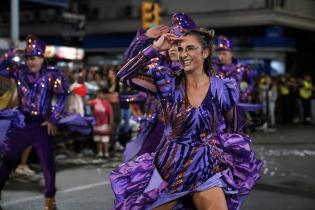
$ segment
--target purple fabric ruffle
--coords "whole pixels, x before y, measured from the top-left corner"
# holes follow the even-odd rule
[[[21,128],[25,126],[24,117],[22,113],[18,110],[14,109],[5,109],[0,111],[0,154],[4,151],[6,147],[4,142],[7,136],[7,135],[13,127],[19,127]]]
[[[15,109],[5,109],[0,111],[0,120],[4,119],[9,120],[11,120],[12,124],[12,126],[20,127],[21,128],[25,126],[25,122],[24,121],[25,117],[24,116],[19,110]]]
[[[213,96],[215,97],[219,104],[219,106],[223,112],[230,110],[235,104],[238,100],[239,96],[239,93],[237,89],[237,85],[235,80],[229,78],[225,79],[221,79],[216,77],[212,77],[211,80],[211,91]]]
[[[65,126],[72,132],[78,132],[84,135],[89,135],[92,131],[92,125],[95,124],[95,118],[93,117],[83,117],[80,115],[76,113],[70,114],[71,113],[66,113],[68,114],[63,115],[61,119],[57,123],[59,127],[61,127]]]
[[[222,178],[222,186],[226,193],[227,203],[229,210],[234,210],[239,209],[243,199],[253,188],[260,177],[260,171],[263,165],[263,161],[256,159],[254,151],[251,148],[251,141],[248,137],[234,133],[229,134],[220,134],[213,138],[211,142],[213,150],[212,153],[219,158],[213,164],[213,168],[218,168],[218,172],[221,174],[219,179],[214,179],[219,182]],[[146,190],[150,182],[152,182],[152,175],[155,168],[152,155],[145,154],[133,161],[125,163],[113,171],[111,175],[112,188],[115,194],[116,199],[113,209],[145,209],[158,199],[166,191],[162,191],[167,188],[167,183],[164,181],[159,181],[157,186],[151,190]],[[209,183],[213,184],[213,180],[212,182],[202,184],[200,190],[206,189],[210,186]],[[215,186],[221,186],[219,184]]]
[[[263,161],[256,159],[254,151],[251,148],[251,140],[245,136],[238,134],[234,133],[232,134],[223,134],[218,136],[219,141],[224,153],[224,161],[226,165],[226,170],[222,171],[222,178],[226,181],[227,185],[233,189],[238,190],[238,193],[233,195],[227,195],[227,200],[229,209],[236,209],[239,204],[241,198],[248,194],[253,188],[256,183],[260,178],[260,171],[263,165]]]
[[[113,210],[129,209],[130,210],[140,210],[144,209],[149,204],[155,201],[159,196],[161,192],[167,187],[167,183],[165,181],[161,181],[161,183],[158,183],[158,187],[152,189],[148,191],[146,189],[151,180],[151,178],[155,168],[153,161],[154,161],[154,157],[146,153],[135,160],[123,164],[119,167],[113,170],[110,176],[113,191],[116,197],[114,205]]]

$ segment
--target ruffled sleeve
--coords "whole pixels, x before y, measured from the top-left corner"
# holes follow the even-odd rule
[[[142,29],[138,29],[137,33],[127,50],[125,51],[124,55],[124,59],[128,61],[138,54],[138,52],[139,52],[150,45],[151,44],[152,44],[154,39],[149,38],[145,33],[146,31]]]
[[[167,64],[162,64],[165,58],[160,52],[156,50],[151,46],[150,46],[145,49],[141,51],[133,58],[126,63],[120,70],[117,74],[117,78],[124,84],[129,87],[136,89],[136,90],[145,92],[154,95],[164,95],[169,92],[171,82],[168,78],[172,77],[170,66]]]
[[[239,96],[239,92],[238,90],[236,81],[233,79],[227,78],[229,79],[223,79],[215,77],[211,77],[211,90],[214,97],[218,102],[218,104],[222,112],[225,112],[229,110],[237,103]]]
[[[49,117],[48,121],[52,123],[57,123],[59,119],[60,121],[61,115],[62,111],[63,113],[66,98],[69,94],[70,93],[69,89],[68,84],[63,74],[59,71],[55,69],[48,69],[52,72],[48,78],[48,82],[49,81],[53,92],[57,98],[56,103],[52,108],[50,117]]]

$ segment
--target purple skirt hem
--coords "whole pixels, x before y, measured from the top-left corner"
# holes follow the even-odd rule
[[[227,185],[223,179],[222,180],[222,175],[221,173],[217,173],[193,191],[183,191],[179,193],[172,193],[165,191],[162,192],[157,200],[153,203],[145,207],[147,208],[144,209],[148,210],[152,209],[167,203],[178,199],[192,192],[201,192],[216,187],[222,188],[225,194],[231,195],[236,193],[237,195],[238,191],[227,187]],[[153,175],[151,179],[156,179]],[[241,205],[241,204],[242,203],[238,204]]]

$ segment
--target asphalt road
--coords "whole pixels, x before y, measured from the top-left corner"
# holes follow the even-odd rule
[[[291,126],[279,127],[278,132],[272,133],[254,133],[253,136],[254,147],[259,158],[266,162],[262,171],[262,178],[247,198],[241,210],[315,210],[315,134],[315,127]],[[58,210],[110,210],[114,199],[111,189],[108,176],[113,167],[115,167],[121,163],[120,154],[115,158],[110,160],[99,160],[91,158],[69,158],[58,160],[57,169],[57,198]],[[12,176],[4,189],[1,202],[4,210],[39,210],[43,209],[43,182],[42,175],[37,165],[31,165],[38,172],[35,176],[31,177]]]

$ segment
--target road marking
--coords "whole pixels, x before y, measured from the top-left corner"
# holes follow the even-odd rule
[[[80,186],[72,188],[67,189],[59,191],[57,192],[59,193],[66,193],[78,191],[89,189],[97,187],[104,185],[106,185],[110,184],[110,181],[104,181],[106,182],[102,182],[86,185]]]
[[[107,180],[107,181],[100,182],[87,185],[84,185],[76,187],[66,189],[58,191],[57,192],[58,194],[63,193],[67,193],[84,190],[93,188],[110,184],[110,181]],[[41,199],[43,199],[43,195],[39,195],[37,196],[33,196],[25,198],[19,199],[13,201],[5,202],[2,205],[3,207],[8,206],[14,205],[25,202],[33,201]]]

